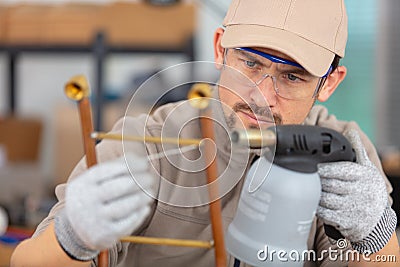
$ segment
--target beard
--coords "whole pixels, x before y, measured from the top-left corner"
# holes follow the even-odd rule
[[[270,109],[267,107],[260,107],[253,103],[248,104],[237,102],[232,108],[232,112],[226,119],[227,124],[230,129],[233,129],[237,127],[237,125],[239,118],[237,114],[240,111],[258,116],[265,118],[270,118],[272,122],[273,121],[274,121],[276,126],[282,124],[282,117],[280,114],[276,113],[272,113]],[[249,130],[250,129],[260,129],[260,124],[256,124],[252,123],[248,125]],[[243,122],[240,124],[245,125]]]

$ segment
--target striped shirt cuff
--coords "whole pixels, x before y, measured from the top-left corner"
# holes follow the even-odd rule
[[[376,226],[373,230],[367,237],[362,240],[358,242],[351,242],[353,249],[363,254],[370,253],[375,253],[382,249],[388,242],[396,228],[397,222],[397,218],[395,213],[393,209],[389,206],[387,206],[380,220]]]

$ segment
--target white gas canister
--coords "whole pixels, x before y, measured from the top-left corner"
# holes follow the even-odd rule
[[[317,173],[301,173],[272,164],[264,157],[260,157],[251,167],[246,177],[235,217],[229,226],[226,236],[227,251],[236,258],[254,266],[303,266],[304,256],[308,258],[307,240],[319,201],[321,192],[320,180]]]

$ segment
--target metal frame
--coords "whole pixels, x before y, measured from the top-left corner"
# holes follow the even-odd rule
[[[194,41],[192,36],[182,47],[143,46],[127,46],[109,45],[107,42],[106,34],[102,32],[98,32],[93,40],[92,44],[84,45],[65,45],[61,44],[53,45],[49,44],[43,45],[34,44],[30,45],[20,44],[9,44],[11,45],[0,44],[0,52],[5,52],[8,56],[7,62],[8,66],[8,103],[9,115],[14,115],[17,109],[18,88],[17,73],[18,58],[20,54],[29,53],[73,54],[80,53],[91,53],[95,60],[95,80],[93,96],[94,116],[94,124],[96,129],[102,130],[102,109],[104,89],[104,67],[107,56],[113,54],[132,54],[139,53],[150,54],[154,53],[169,54],[182,54],[187,56],[189,61],[194,61]]]

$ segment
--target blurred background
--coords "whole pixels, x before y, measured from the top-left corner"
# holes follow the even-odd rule
[[[63,86],[72,75],[83,74],[88,77],[93,93],[92,99],[95,127],[99,130],[110,130],[112,125],[124,112],[130,97],[143,81],[159,70],[178,63],[195,60],[213,61],[213,32],[221,24],[230,0],[144,0],[140,1],[92,0],[81,1],[75,0],[0,0],[0,206],[7,211],[9,225],[7,233],[0,240],[0,267],[2,258],[7,256],[1,249],[12,249],[12,245],[29,235],[54,203],[54,186],[66,180],[73,167],[83,154],[79,120],[76,105],[65,98]],[[340,62],[349,69],[346,80],[325,105],[340,119],[356,121],[375,144],[382,158],[385,170],[395,188],[393,195],[396,212],[400,213],[400,180],[400,122],[400,93],[397,75],[400,71],[400,28],[400,1],[378,0],[351,1],[346,0],[349,19],[349,36],[345,59]],[[186,96],[179,94],[171,96],[169,102]]]

